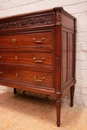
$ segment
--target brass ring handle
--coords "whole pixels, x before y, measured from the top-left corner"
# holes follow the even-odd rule
[[[33,57],[34,62],[38,63],[42,63],[45,59],[44,56],[41,60],[37,60],[35,56],[34,59]]]
[[[17,42],[17,40],[16,39],[12,39],[13,42]]]
[[[34,76],[35,81],[37,82],[41,82],[46,79],[44,78],[46,77],[42,77],[42,79],[37,79],[37,76]]]
[[[18,73],[16,73],[15,76],[18,77]]]
[[[45,39],[44,37],[39,41],[35,39],[37,38],[33,38],[34,43],[38,43],[38,44],[42,43]]]
[[[3,73],[1,72],[0,72],[1,75]]]

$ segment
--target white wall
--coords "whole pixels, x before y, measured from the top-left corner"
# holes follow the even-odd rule
[[[79,104],[81,104],[87,106],[87,0],[0,0],[0,16],[1,18],[4,17],[19,14],[29,12],[40,10],[51,8],[59,6],[63,6],[66,11],[67,11],[77,18],[77,36],[76,45],[77,43],[76,50],[77,53],[76,58],[76,78],[77,80],[75,92],[75,102]],[[1,86],[0,88],[3,89],[7,90],[4,86],[4,88]]]

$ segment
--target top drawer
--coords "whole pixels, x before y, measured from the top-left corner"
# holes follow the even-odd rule
[[[21,34],[17,35],[3,36],[0,37],[0,48],[6,47],[10,48],[9,47],[19,46],[30,47],[40,46],[45,47],[52,47],[53,39],[51,30],[50,32],[42,32],[27,34]]]

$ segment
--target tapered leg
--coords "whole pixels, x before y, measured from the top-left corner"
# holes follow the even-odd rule
[[[73,85],[70,89],[70,106],[73,107],[74,94],[75,86]]]
[[[59,128],[60,124],[60,119],[61,107],[61,101],[59,97],[56,101],[56,105],[57,117],[57,125]]]
[[[18,89],[14,88],[14,94],[17,94],[17,90]]]

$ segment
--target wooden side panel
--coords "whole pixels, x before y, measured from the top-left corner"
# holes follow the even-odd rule
[[[68,33],[65,31],[63,31],[62,34],[62,83],[68,82],[67,81],[67,66],[68,68],[67,63],[67,54],[68,56],[67,49],[68,49],[67,46],[68,36],[67,38],[68,34],[67,36]]]
[[[61,46],[62,50],[62,54],[61,55],[62,57],[61,62],[62,60],[61,64],[62,62],[61,66],[62,68],[61,73],[62,71],[61,77],[62,87],[66,86],[67,84],[71,82],[74,78],[74,70],[75,72],[74,67],[74,61],[75,63],[74,58],[74,36],[73,31],[71,31],[67,29],[63,29],[62,34],[62,46],[61,44],[62,48]]]
[[[70,18],[63,14],[62,15],[62,26],[63,26],[70,29],[74,30],[74,20]]]
[[[74,71],[74,67],[73,69],[74,66],[73,67],[74,58],[74,53],[73,49],[74,43],[73,37],[73,33],[68,33],[68,80],[72,80],[74,75],[73,76]]]
[[[56,26],[55,31],[55,46],[54,44],[55,52],[54,56],[55,60],[55,64],[54,68],[55,72],[55,76],[53,77],[55,77],[54,81],[55,79],[55,89],[57,98],[59,96],[61,96],[61,27],[60,26]]]

